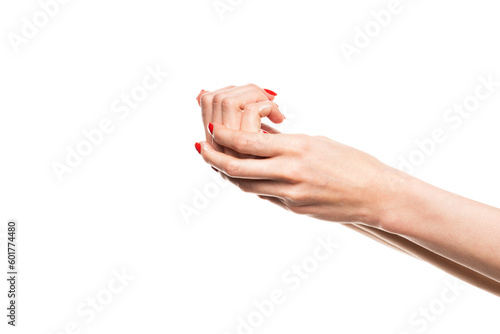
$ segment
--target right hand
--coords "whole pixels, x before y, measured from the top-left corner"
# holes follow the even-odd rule
[[[250,84],[243,86],[230,86],[216,90],[211,92],[202,90],[196,99],[201,107],[203,124],[207,141],[213,144],[214,148],[219,151],[234,156],[242,157],[243,156],[228,148],[223,147],[212,140],[212,136],[209,131],[208,126],[211,123],[220,123],[230,129],[251,132],[257,132],[261,130],[261,117],[268,117],[273,123],[280,123],[284,120],[284,116],[273,101],[276,94],[269,90],[264,89],[254,84]]]

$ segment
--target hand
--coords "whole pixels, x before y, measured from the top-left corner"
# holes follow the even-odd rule
[[[307,215],[324,220],[342,222],[361,222],[377,227],[389,203],[398,179],[404,177],[403,173],[387,166],[368,154],[324,137],[316,137],[305,135],[253,133],[233,130],[219,123],[213,123],[213,139],[218,145],[229,148],[239,153],[262,157],[258,159],[242,159],[219,152],[208,142],[201,142],[201,153],[205,161],[231,178],[243,191],[257,194],[261,197],[296,213]]]
[[[213,143],[214,148],[219,151],[232,155],[237,156],[236,152],[224,148],[213,142],[208,129],[208,124],[216,122],[221,123],[230,129],[254,132],[260,131],[261,117],[268,117],[273,123],[280,123],[284,120],[284,116],[279,110],[276,104],[272,101],[277,94],[253,84],[249,84],[241,87],[230,86],[211,92],[202,90],[196,99],[201,107],[203,121],[206,137],[208,142]]]

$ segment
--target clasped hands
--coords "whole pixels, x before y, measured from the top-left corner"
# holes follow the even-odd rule
[[[201,110],[206,139],[194,145],[207,164],[220,172],[222,176],[246,192],[257,194],[258,196],[293,212],[328,221],[343,222],[359,222],[379,228],[384,215],[390,208],[390,197],[393,196],[398,177],[403,177],[398,171],[385,165],[370,155],[322,136],[313,136],[301,134],[284,134],[260,121],[264,116],[274,123],[282,123],[285,118],[274,101],[276,93],[253,84],[242,86],[230,86],[210,92],[202,90],[197,98]]]

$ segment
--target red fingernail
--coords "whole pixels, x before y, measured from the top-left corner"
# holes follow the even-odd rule
[[[208,124],[208,129],[211,135],[212,133],[213,135],[213,124],[211,123]]]
[[[269,134],[267,131],[263,130],[262,131],[263,133],[268,134]]]
[[[219,172],[216,168],[212,167],[211,167],[215,172]]]
[[[201,155],[201,144],[198,142],[196,142],[195,145],[195,147],[199,154],[200,153]]]
[[[275,96],[278,94],[273,91],[268,89],[264,89],[267,93],[273,96]]]

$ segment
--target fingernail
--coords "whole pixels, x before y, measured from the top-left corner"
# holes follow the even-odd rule
[[[211,123],[208,124],[208,129],[211,135],[212,133],[213,135],[213,124]]]
[[[206,91],[202,89],[196,98],[196,99],[198,102],[199,104],[200,102],[200,98],[205,91],[206,93]]]
[[[215,172],[219,172],[216,168],[212,167],[211,167]]]
[[[267,131],[263,130],[262,131],[263,133],[268,134],[269,134]]]
[[[278,94],[273,91],[268,89],[264,89],[267,93],[273,96],[275,96]]]
[[[196,142],[195,145],[195,147],[199,154],[201,154],[201,144],[198,142]]]

